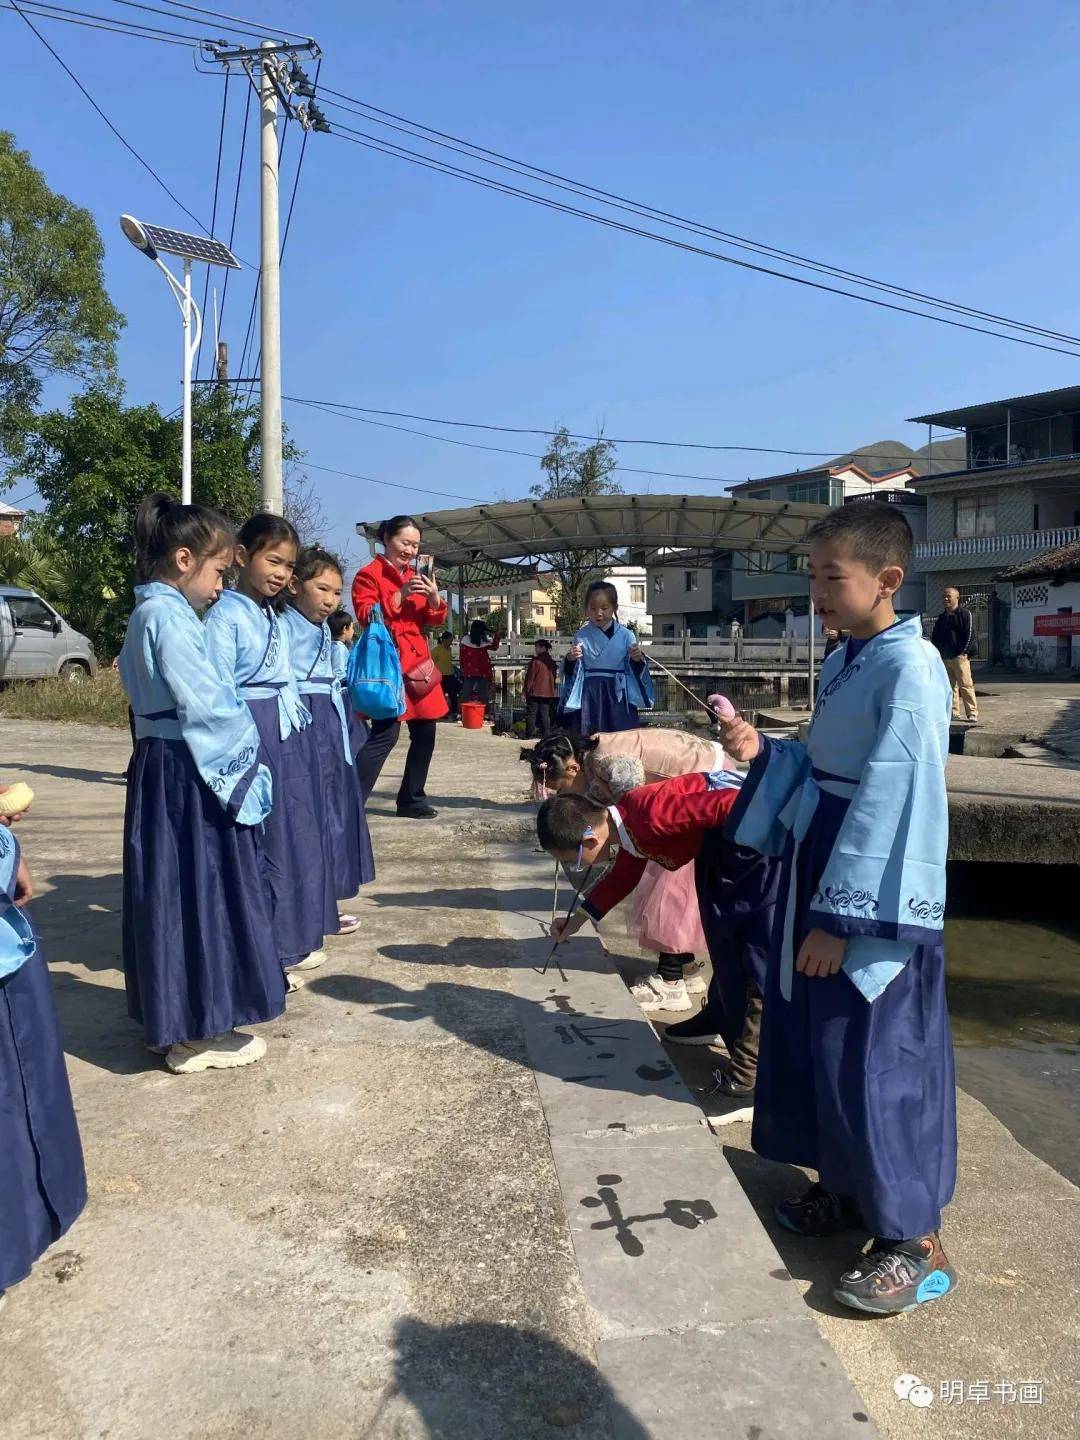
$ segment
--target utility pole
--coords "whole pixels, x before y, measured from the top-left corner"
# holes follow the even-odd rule
[[[261,378],[260,391],[262,508],[279,515],[283,512],[282,452],[279,205],[278,143],[277,130],[278,98],[271,66],[274,62],[264,57],[260,62],[261,138],[260,193],[261,209]],[[262,48],[276,52],[279,47],[273,41],[264,41]]]
[[[228,386],[228,346],[226,341],[217,341],[216,370],[218,385]]]

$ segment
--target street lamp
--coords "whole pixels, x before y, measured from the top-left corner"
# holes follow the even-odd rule
[[[165,276],[180,309],[183,326],[183,444],[181,500],[190,505],[192,497],[192,454],[191,379],[193,363],[201,341],[202,317],[191,290],[191,261],[239,269],[239,263],[227,246],[215,240],[145,223],[126,213],[120,219],[121,228],[130,242],[157,265]],[[184,279],[182,284],[159,257],[159,251],[182,258]]]

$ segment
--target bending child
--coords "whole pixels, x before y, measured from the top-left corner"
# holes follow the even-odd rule
[[[721,770],[710,774],[694,773],[624,791],[616,804],[606,806],[584,795],[565,794],[544,801],[536,823],[542,848],[558,858],[591,865],[616,857],[614,865],[569,918],[556,922],[552,934],[561,942],[578,931],[588,918],[597,923],[635,888],[651,859],[670,872],[692,862],[699,913],[713,967],[716,1022],[732,1060],[723,1070],[720,1091],[747,1106],[753,1098],[757,1012],[749,1002],[763,982],[761,932],[767,932],[776,898],[778,870],[775,862],[730,843],[722,829],[739,793],[740,778],[736,772]],[[609,780],[615,790],[623,791],[623,770],[630,779],[641,764],[624,756],[610,763]]]
[[[910,561],[912,537],[906,521],[894,506],[871,501],[837,508],[810,530],[809,572],[812,601],[825,626],[850,635],[823,665],[818,700],[806,742],[773,740],[737,718],[723,724],[725,749],[752,765],[728,827],[734,839],[783,861],[782,900],[769,959],[752,1145],[764,1157],[817,1170],[818,1180],[803,1194],[776,1207],[784,1227],[808,1238],[862,1228],[874,1237],[865,1256],[840,1277],[834,1293],[843,1304],[878,1315],[907,1310],[952,1291],[957,1278],[939,1243],[941,1211],[953,1194],[956,1170],[955,1085],[945,990],[943,928],[948,817],[944,767],[948,749],[952,692],[941,659],[923,637],[920,616],[897,620],[893,602]]]
[[[618,592],[613,584],[599,580],[588,585],[585,598],[586,624],[576,632],[573,643],[564,661],[560,707],[567,725],[585,734],[627,730],[640,725],[639,710],[653,707],[654,698],[648,662],[638,644],[636,635],[617,620]]]

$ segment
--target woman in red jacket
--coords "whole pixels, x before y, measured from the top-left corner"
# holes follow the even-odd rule
[[[397,741],[402,719],[408,724],[411,740],[397,800],[397,815],[414,818],[432,818],[438,813],[426,801],[425,786],[436,738],[436,721],[447,714],[448,706],[441,684],[441,677],[431,658],[424,630],[444,623],[449,612],[432,576],[418,573],[416,565],[421,533],[413,517],[400,515],[382,523],[378,537],[385,551],[356,574],[352,588],[353,608],[359,622],[366,625],[373,606],[381,607],[383,618],[397,646],[405,679],[406,709],[401,717],[370,721],[370,738],[357,757],[357,770],[366,803],[387,758]]]

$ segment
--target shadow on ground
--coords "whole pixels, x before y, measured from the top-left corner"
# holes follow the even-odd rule
[[[385,1430],[380,1424],[396,1395],[406,1398],[421,1416],[430,1437],[459,1437],[463,1440],[589,1440],[649,1440],[648,1432],[622,1405],[595,1366],[557,1342],[538,1333],[508,1325],[473,1323],[439,1326],[409,1316],[397,1325],[394,1379],[377,1412],[359,1434],[365,1440],[397,1432],[392,1420]]]

